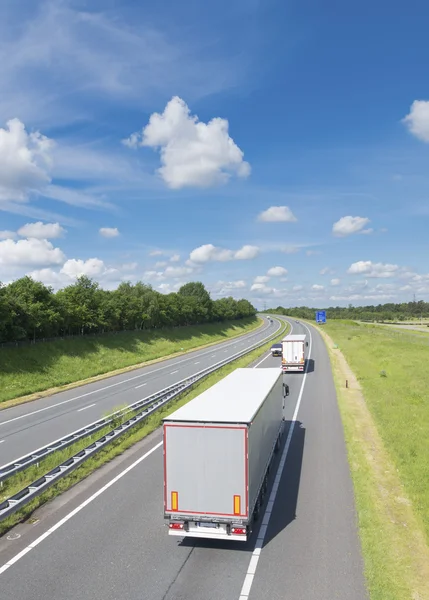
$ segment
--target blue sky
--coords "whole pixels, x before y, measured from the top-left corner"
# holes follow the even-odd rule
[[[427,230],[429,219],[429,43],[426,36],[429,8],[425,2],[392,3],[364,1],[355,6],[325,1],[282,2],[275,0],[162,1],[155,3],[112,0],[3,1],[0,12],[0,281],[8,282],[27,273],[58,289],[84,273],[98,280],[103,287],[115,288],[121,280],[143,280],[163,292],[173,291],[188,280],[202,280],[213,295],[247,297],[258,306],[375,304],[429,297],[429,275]]]

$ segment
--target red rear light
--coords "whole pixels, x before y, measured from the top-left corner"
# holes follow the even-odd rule
[[[246,534],[246,528],[236,527],[232,527],[231,529],[231,533],[235,534],[244,535]]]
[[[170,523],[169,526],[169,528],[173,529],[178,530],[184,529],[184,524],[182,523]]]

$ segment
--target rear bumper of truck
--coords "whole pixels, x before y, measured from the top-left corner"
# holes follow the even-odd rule
[[[223,523],[204,523],[186,520],[180,521],[182,520],[170,520],[167,524],[169,535],[180,537],[184,537],[241,541],[247,541],[251,532],[245,524]]]
[[[292,364],[286,365],[282,365],[282,370],[284,373],[294,371],[299,372],[303,372],[305,368],[305,365],[301,363],[302,364],[296,364],[290,365]]]

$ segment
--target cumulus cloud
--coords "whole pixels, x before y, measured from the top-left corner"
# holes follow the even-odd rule
[[[13,266],[30,266],[35,265],[39,266],[58,264],[62,264],[65,260],[65,256],[59,248],[55,248],[49,241],[45,239],[41,240],[33,238],[15,241],[9,238],[0,242],[0,264],[8,267]]]
[[[287,269],[281,266],[276,266],[271,268],[267,271],[267,275],[271,277],[278,277],[287,275],[288,272]]]
[[[333,279],[332,278],[330,282],[332,286],[338,286],[340,283],[340,279],[336,278]]]
[[[266,276],[256,276],[254,280],[254,283],[266,283],[269,281],[270,277]]]
[[[298,284],[296,285],[294,285],[292,289],[293,292],[297,292],[302,290],[303,288],[303,286]]]
[[[16,232],[8,230],[3,230],[1,231],[0,232],[0,240],[15,239],[17,236]]]
[[[180,261],[180,255],[176,254],[174,254],[174,255],[170,257],[170,261],[172,262],[176,262]]]
[[[402,120],[412,134],[421,140],[429,143],[429,101],[416,100],[412,103],[409,114]]]
[[[323,285],[315,284],[313,285],[312,286],[312,290],[317,291],[321,291],[325,289]]]
[[[190,261],[193,263],[205,263],[210,261],[223,262],[234,260],[247,260],[255,258],[259,253],[259,249],[257,246],[245,245],[237,251],[217,247],[212,244],[205,244],[193,250],[190,254]]]
[[[394,264],[374,263],[371,261],[357,261],[350,266],[347,272],[350,274],[363,274],[368,277],[375,278],[388,278],[396,275],[399,269],[399,266]]]
[[[112,238],[120,236],[118,228],[112,228],[104,227],[99,229],[99,234],[106,238]]]
[[[222,280],[217,282],[217,283],[210,287],[211,292],[218,296],[222,296],[229,295],[237,290],[241,290],[246,288],[246,283],[244,280],[228,281],[222,281]]]
[[[272,294],[274,290],[275,289],[267,286],[263,283],[254,283],[251,287],[251,291],[253,292],[257,292],[265,295],[268,294]]]
[[[213,185],[227,182],[232,172],[241,177],[247,177],[250,173],[250,165],[243,160],[243,153],[230,136],[228,130],[228,121],[221,118],[214,118],[207,123],[199,121],[197,116],[190,114],[190,109],[181,98],[174,96],[167,104],[162,114],[154,113],[150,116],[149,122],[141,132],[134,133],[127,139],[122,142],[129,147],[145,146],[160,150],[161,162],[162,166],[158,170],[161,177],[170,188],[175,189],[186,187],[209,187]]]
[[[91,258],[85,261],[78,259],[70,259],[66,261],[60,271],[62,273],[71,278],[76,278],[84,275],[91,277],[114,275],[116,276],[119,272],[115,269],[107,268],[102,260],[97,258]]]
[[[288,206],[273,206],[258,214],[258,220],[264,222],[296,222],[297,220]]]
[[[18,118],[7,121],[5,128],[0,128],[0,203],[19,202],[26,202],[31,193],[39,191],[51,182],[49,171],[52,165],[51,152],[54,146],[54,142],[39,132],[27,133],[24,125]]]
[[[26,224],[19,229],[17,233],[22,237],[42,239],[50,239],[59,238],[65,233],[65,229],[61,227],[59,223],[44,223],[40,221],[39,222],[31,223]]]
[[[343,237],[360,232],[364,229],[364,227],[371,221],[367,218],[361,217],[346,216],[341,218],[335,223],[333,225],[332,231],[335,236],[339,237]]]
[[[183,266],[179,266],[175,267],[171,266],[168,266],[163,273],[164,277],[169,278],[181,278],[187,275],[190,275],[193,271],[193,269],[189,267]]]
[[[157,262],[156,262],[154,266],[156,267],[154,268],[161,268],[166,267],[168,263],[165,261],[159,261]]]
[[[154,250],[150,252],[149,251],[149,256],[153,256],[152,257],[156,256],[160,256],[164,254],[165,253],[161,250]]]

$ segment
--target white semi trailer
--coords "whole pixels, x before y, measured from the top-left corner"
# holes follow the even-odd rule
[[[253,522],[258,518],[261,503],[266,492],[269,469],[275,452],[279,449],[283,429],[285,398],[289,391],[278,368],[256,369],[237,369],[213,386],[163,420],[164,446],[164,516],[167,521],[170,535],[188,537],[246,541],[251,534]]]
[[[306,358],[305,353],[305,349],[308,344],[305,334],[297,334],[295,335],[287,335],[282,341],[282,370],[284,373],[294,371],[303,372],[305,369]]]

